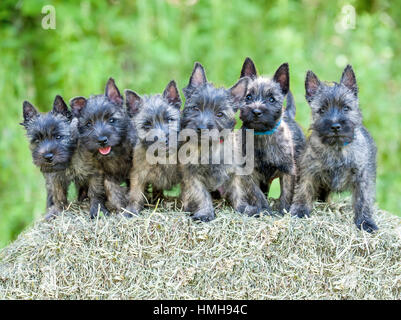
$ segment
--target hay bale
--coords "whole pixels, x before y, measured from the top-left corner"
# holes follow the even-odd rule
[[[89,220],[86,207],[79,208],[76,204],[53,222],[39,221],[0,253],[0,299],[31,299],[395,299],[400,298],[401,278],[401,219],[379,210],[374,216],[381,230],[373,235],[358,231],[353,223],[352,210],[348,201],[317,205],[313,216],[308,219],[293,218],[288,215],[282,218],[262,217],[258,219],[241,216],[221,206],[217,211],[217,219],[209,223],[194,223],[185,213],[175,212],[174,203],[166,203],[163,208],[145,210],[143,215],[129,220],[119,216]]]

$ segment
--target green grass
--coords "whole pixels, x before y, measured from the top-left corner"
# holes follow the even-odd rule
[[[2,0],[0,7],[0,246],[4,246],[35,218],[43,215],[45,200],[44,181],[38,169],[33,166],[23,130],[19,125],[23,100],[27,99],[44,111],[49,110],[55,95],[60,94],[67,100],[74,96],[101,93],[109,76],[115,78],[120,89],[129,88],[141,93],[159,93],[171,79],[176,79],[180,88],[185,86],[195,61],[200,61],[205,66],[208,78],[216,84],[228,86],[236,82],[245,56],[252,57],[261,73],[270,75],[283,62],[290,62],[291,86],[297,104],[297,119],[306,132],[310,121],[310,110],[304,98],[304,77],[307,69],[312,69],[322,80],[338,80],[346,63],[351,63],[356,73],[360,90],[360,104],[363,111],[365,124],[377,142],[378,154],[377,200],[380,207],[400,216],[401,172],[399,168],[401,153],[400,133],[401,69],[400,51],[401,43],[401,5],[395,1],[391,7],[387,1],[321,1],[315,0],[293,1],[199,1],[194,5],[185,5],[186,1],[81,1],[24,1]],[[335,25],[340,18],[342,5],[350,2],[357,8],[356,27],[343,33],[336,33]],[[41,25],[41,7],[53,3],[57,14],[57,30],[42,30]]]

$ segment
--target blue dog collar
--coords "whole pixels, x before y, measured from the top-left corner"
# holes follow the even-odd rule
[[[344,142],[343,146],[346,146],[350,144],[355,138],[355,132],[354,135],[351,141],[349,142]]]
[[[272,130],[270,130],[263,132],[254,132],[254,135],[271,135],[276,132],[281,123],[281,119],[280,119]]]

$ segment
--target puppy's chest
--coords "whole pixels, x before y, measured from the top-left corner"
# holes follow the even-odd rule
[[[221,186],[227,181],[229,180],[231,175],[235,172],[235,166],[233,158],[226,159],[224,153],[224,144],[220,144],[218,149],[213,152],[210,152],[209,157],[207,163],[202,163],[201,157],[199,160],[201,164],[193,166],[192,169],[197,172],[197,174],[203,177],[203,180],[206,186],[210,190],[215,190]]]
[[[89,178],[92,176],[100,173],[95,164],[92,158],[88,154],[77,151],[73,156],[72,161],[71,159],[71,164],[66,171],[68,177],[77,181],[85,182]]]
[[[198,175],[202,176],[202,179],[208,190],[212,191],[216,190],[230,179],[231,170],[231,166],[225,165],[223,164],[219,165],[215,164],[209,165],[201,165],[196,168]]]
[[[358,170],[355,163],[352,158],[331,156],[331,157],[321,159],[320,163],[321,171],[320,175],[318,177],[323,183],[333,191],[340,192],[349,189],[356,177]]]
[[[160,189],[169,189],[181,181],[181,174],[177,165],[173,164],[157,164],[151,166],[148,172],[147,179],[149,183]]]
[[[343,170],[337,169],[339,170],[327,169],[322,172],[322,176],[320,177],[324,185],[326,186],[333,191],[337,192],[341,192],[349,189],[351,185],[354,180],[355,174],[349,169]]]
[[[127,153],[117,156],[112,157],[114,158],[106,158],[98,163],[100,169],[106,176],[110,176],[116,179],[123,180],[127,178],[129,174],[130,169],[132,165],[132,159],[131,154]]]
[[[280,171],[285,172],[289,171],[293,163],[293,153],[291,149],[291,143],[282,139],[270,139],[260,138],[255,140],[255,151],[254,155],[255,163],[255,168],[260,174],[269,176],[274,174],[276,170]]]

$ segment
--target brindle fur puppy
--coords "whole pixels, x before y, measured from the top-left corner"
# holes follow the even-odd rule
[[[79,140],[82,145],[89,153],[98,170],[102,172],[108,203],[114,209],[120,210],[125,207],[127,203],[125,188],[121,187],[121,183],[126,182],[129,187],[129,174],[132,162],[132,153],[133,147],[136,141],[136,132],[132,125],[127,111],[123,105],[123,99],[113,79],[111,77],[106,84],[104,95],[96,95],[86,99],[83,97],[78,97],[71,99],[70,103],[73,113],[78,119]]]
[[[181,187],[182,193],[183,209],[192,213],[192,217],[197,220],[206,221],[212,220],[215,216],[210,192],[219,190],[224,198],[230,202],[234,209],[242,213],[253,215],[259,213],[266,205],[263,193],[255,191],[255,186],[250,179],[236,174],[236,163],[230,164],[224,157],[224,143],[230,143],[223,134],[220,142],[210,151],[208,162],[204,164],[201,163],[201,153],[199,139],[195,139],[194,147],[197,151],[197,159],[195,163],[180,164],[183,175]],[[183,89],[186,100],[182,116],[182,130],[191,129],[198,134],[198,138],[202,136],[204,130],[217,130],[221,132],[225,129],[232,131],[236,123],[235,114],[246,91],[248,78],[243,78],[230,89],[216,88],[207,81],[204,69],[200,63],[196,62],[187,87]],[[221,161],[214,165],[212,160],[217,158]]]
[[[104,205],[104,192],[101,175],[96,170],[85,150],[77,142],[77,119],[73,119],[70,111],[60,95],[55,97],[52,111],[45,114],[39,113],[31,103],[25,101],[23,105],[23,110],[24,122],[21,124],[26,128],[32,154],[34,164],[40,168],[46,180],[47,198],[47,210],[46,219],[50,219],[54,217],[64,210],[68,204],[67,197],[68,187],[71,182],[74,181],[81,199],[88,193],[90,201],[90,206],[91,216],[95,215],[100,208],[106,215],[108,212]]]
[[[356,227],[371,232],[378,229],[372,217],[375,194],[376,164],[376,147],[372,138],[362,123],[362,117],[359,107],[357,82],[352,68],[349,64],[343,72],[340,82],[331,85],[322,83],[312,71],[308,71],[305,82],[306,92],[306,98],[312,110],[312,123],[311,128],[312,132],[307,142],[307,147],[301,158],[300,165],[300,180],[296,188],[294,199],[291,209],[292,214],[300,217],[309,216],[314,200],[326,201],[331,192],[352,191]]]
[[[289,91],[289,69],[287,63],[281,65],[272,78],[258,77],[255,65],[250,58],[246,58],[242,68],[240,77],[246,76],[251,78],[241,111],[240,117],[243,122],[243,134],[248,129],[253,129],[255,133],[255,168],[252,177],[257,185],[268,194],[272,180],[279,177],[281,192],[277,208],[278,212],[289,211],[294,191],[297,168],[297,160],[305,145],[305,138],[301,128],[295,121],[295,105],[292,95]],[[283,102],[287,94],[287,107],[284,112]]]
[[[139,140],[134,149],[134,154],[130,176],[129,204],[125,216],[130,217],[131,213],[138,214],[143,208],[145,199],[144,195],[146,187],[151,183],[153,190],[170,189],[181,181],[181,175],[177,165],[176,154],[177,135],[180,129],[180,114],[181,100],[176,85],[175,81],[171,81],[165,89],[163,95],[158,94],[141,97],[131,90],[125,90],[126,102],[129,111],[133,118],[132,121],[138,133]],[[152,156],[158,151],[165,152],[166,157],[160,161],[149,161],[148,156]],[[161,156],[158,152],[156,156]]]

